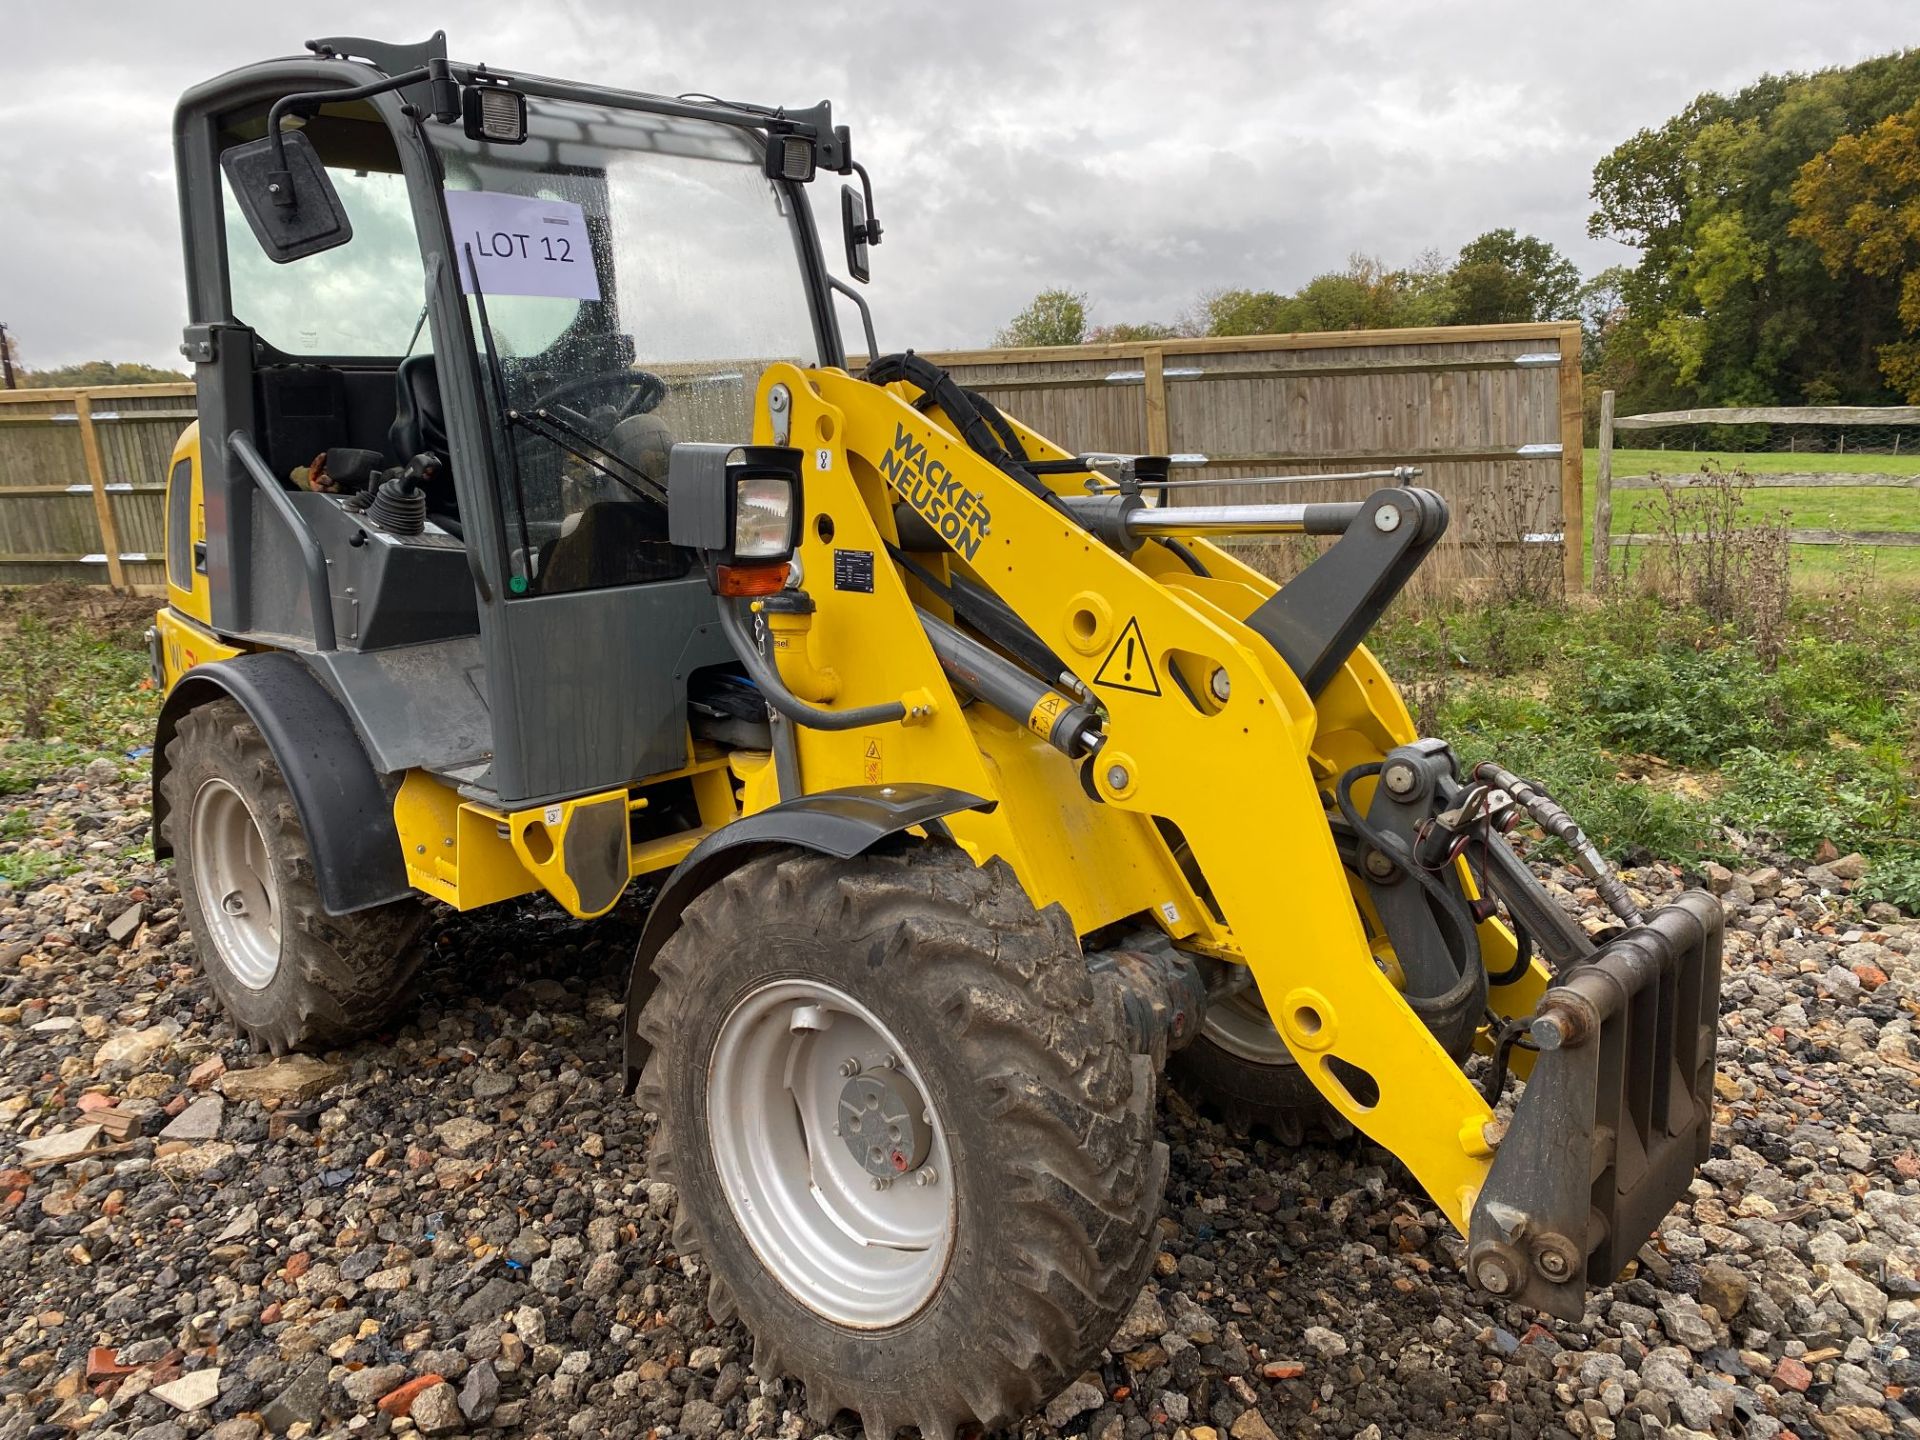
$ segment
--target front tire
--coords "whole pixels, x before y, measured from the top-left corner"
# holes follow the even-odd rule
[[[640,1082],[639,1102],[660,1117],[649,1168],[679,1188],[676,1245],[704,1256],[716,1320],[742,1319],[755,1337],[755,1367],[800,1378],[817,1422],[857,1410],[870,1440],[890,1440],[903,1423],[941,1440],[969,1422],[995,1429],[1033,1411],[1094,1362],[1143,1284],[1168,1158],[1154,1136],[1152,1062],[1129,1051],[1117,993],[1094,985],[1064,911],[1036,912],[1003,862],[977,867],[953,844],[932,842],[844,861],[786,849],[755,858],[697,898],[654,963],[658,984],[639,1022],[652,1050]]]
[[[183,715],[166,752],[167,839],[173,850],[183,909],[199,962],[218,1001],[253,1046],[277,1053],[336,1047],[379,1030],[405,1005],[425,951],[419,940],[429,915],[421,901],[408,898],[342,917],[328,916],[320,903],[310,848],[286,782],[263,736],[236,701],[219,699]]]

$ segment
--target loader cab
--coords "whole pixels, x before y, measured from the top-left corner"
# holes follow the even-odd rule
[[[250,66],[189,91],[177,112],[176,141],[192,320],[185,345],[199,385],[206,625],[228,643],[295,650],[345,703],[381,770],[427,769],[474,795],[512,806],[620,787],[688,763],[687,680],[700,669],[732,662],[698,559],[666,538],[666,454],[676,441],[752,442],[756,385],[768,363],[841,364],[842,354],[804,184],[767,158],[793,128],[779,112],[656,97],[449,65],[439,36],[420,47],[318,41],[315,56]],[[251,222],[233,156],[267,135],[269,110],[288,95],[377,90],[297,109],[298,131],[329,182],[345,237],[295,257],[268,252]],[[379,90],[381,82],[429,64],[440,82]],[[382,508],[382,485],[396,477],[406,514]],[[512,124],[474,124],[482,97]],[[834,137],[822,105],[807,130]]]

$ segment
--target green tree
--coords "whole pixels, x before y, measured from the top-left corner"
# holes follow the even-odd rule
[[[1193,334],[1208,336],[1235,336],[1277,333],[1285,298],[1273,292],[1234,288],[1210,291],[1202,294],[1184,320],[1182,328]]]
[[[134,362],[88,361],[46,370],[24,370],[16,373],[20,388],[89,387],[187,381],[189,377],[182,372]]]
[[[1802,168],[1793,185],[1792,198],[1800,213],[1789,223],[1790,233],[1814,243],[1829,274],[1839,278],[1850,271],[1898,285],[1897,313],[1907,336],[1879,346],[1878,361],[1885,379],[1910,403],[1920,403],[1920,101],[1904,112],[1884,119],[1861,134],[1844,136]]]
[[[1446,278],[1449,319],[1455,324],[1486,324],[1559,320],[1573,317],[1581,280],[1578,269],[1550,243],[1531,235],[1521,236],[1510,227],[1486,232],[1464,246]]]
[[[994,336],[994,348],[1021,348],[1041,346],[1069,346],[1084,343],[1087,333],[1087,295],[1060,287],[1043,291]]]
[[[1355,253],[1344,269],[1315,276],[1290,296],[1264,290],[1230,289],[1202,294],[1184,327],[1191,333],[1222,336],[1397,328],[1445,323],[1448,306],[1445,269],[1437,256],[1427,255],[1405,269],[1390,269],[1376,258]]]
[[[1665,124],[1625,141],[1595,166],[1589,233],[1635,247],[1642,256],[1621,280],[1618,318],[1605,347],[1603,380],[1620,392],[1622,410],[1701,404],[1792,403],[1826,395],[1866,404],[1893,398],[1877,362],[1881,348],[1902,339],[1897,282],[1849,264],[1833,272],[1812,240],[1793,231],[1795,182],[1809,161],[1920,100],[1920,49],[1810,75],[1767,76],[1733,95],[1703,94]]]
[[[1161,322],[1120,322],[1095,327],[1085,333],[1085,343],[1120,343],[1162,340],[1177,337],[1180,332],[1176,327],[1162,323]]]

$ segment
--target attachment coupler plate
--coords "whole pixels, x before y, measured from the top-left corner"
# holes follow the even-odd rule
[[[1715,896],[1690,890],[1561,976],[1542,998],[1529,1030],[1540,1051],[1470,1217],[1468,1271],[1473,1283],[1488,1292],[1575,1321],[1583,1314],[1586,1289],[1612,1282],[1688,1187],[1699,1163],[1708,1158],[1722,957],[1723,909]]]

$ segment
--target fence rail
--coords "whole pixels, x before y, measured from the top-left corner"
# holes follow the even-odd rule
[[[193,385],[178,382],[131,386],[0,391],[0,584],[67,579],[110,583],[115,589],[148,588],[163,584],[165,467],[180,430],[195,417]]]
[[[1561,545],[1560,571],[1570,589],[1582,584],[1583,412],[1579,327],[1571,322],[1179,340],[928,354],[961,381],[1071,450],[1170,454],[1176,474],[1213,482],[1285,474],[1289,500],[1359,499],[1367,482],[1320,482],[1315,471],[1421,466],[1420,481],[1447,496],[1455,519],[1448,541],[1423,568],[1443,584],[1509,561],[1515,545]],[[1168,503],[1215,504],[1250,496],[1215,483],[1179,487]]]
[[[1615,393],[1609,389],[1601,394],[1591,557],[1596,578],[1605,575],[1613,547],[1658,543],[1669,537],[1640,533],[1612,534],[1612,497],[1614,492],[1688,488],[1719,483],[1711,476],[1698,473],[1614,475],[1615,435],[1678,426],[1762,425],[1860,428],[1920,425],[1920,406],[1717,407],[1615,416]],[[1742,483],[1758,489],[1823,488],[1920,490],[1920,475],[1877,474],[1869,471],[1812,470],[1797,472],[1771,472],[1747,475]],[[1792,545],[1920,548],[1920,531],[1847,530],[1816,527],[1788,529],[1787,538]]]
[[[1172,455],[1176,474],[1208,483],[1180,487],[1169,503],[1212,504],[1250,496],[1221,482],[1286,474],[1288,500],[1360,499],[1368,482],[1320,480],[1317,473],[1419,465],[1421,481],[1447,496],[1455,519],[1449,540],[1424,567],[1441,584],[1508,562],[1516,546],[1561,546],[1560,569],[1569,588],[1581,585],[1582,484],[1580,336],[1576,323],[1554,323],[1200,339],[929,354],[959,379],[1072,450]],[[0,583],[69,578],[140,587],[162,584],[164,466],[178,432],[193,417],[191,384],[0,392]]]

